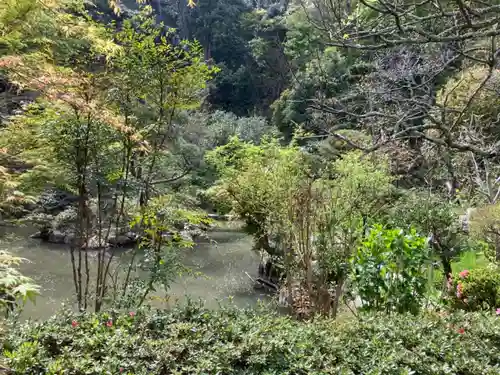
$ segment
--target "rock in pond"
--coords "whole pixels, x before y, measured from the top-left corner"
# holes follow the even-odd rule
[[[134,245],[138,243],[139,239],[139,237],[136,233],[132,232],[126,232],[128,233],[119,234],[115,236],[110,236],[108,240],[108,244],[111,246],[116,247],[129,247]]]
[[[66,234],[63,232],[58,230],[54,230],[49,234],[47,242],[58,244],[64,244],[65,242]]]
[[[59,244],[70,244],[74,242],[75,238],[75,233],[71,231],[51,230],[46,229],[37,232],[31,235],[30,238],[35,239],[39,239],[46,242],[50,243]]]

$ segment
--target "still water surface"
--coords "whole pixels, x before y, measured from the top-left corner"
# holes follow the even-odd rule
[[[231,296],[233,303],[241,307],[254,306],[258,300],[265,299],[265,295],[253,289],[253,282],[246,273],[253,277],[257,272],[259,257],[251,250],[252,238],[222,222],[219,228],[209,232],[210,241],[204,240],[198,242],[194,249],[184,250],[183,263],[192,269],[202,273],[204,277],[183,276],[176,279],[169,292],[171,302],[177,300],[181,303],[185,301],[187,295],[194,299],[202,298],[210,308],[217,308],[220,301],[226,304]],[[5,249],[19,256],[29,259],[30,263],[22,265],[22,272],[33,279],[41,288],[41,295],[37,299],[36,306],[28,303],[22,316],[42,319],[47,318],[61,308],[61,304],[73,302],[74,285],[69,250],[65,245],[54,245],[27,238],[32,230],[16,228],[12,233],[3,229],[4,235],[0,242],[0,249]],[[91,263],[95,264],[95,256],[91,256]],[[117,260],[127,255],[119,255]]]

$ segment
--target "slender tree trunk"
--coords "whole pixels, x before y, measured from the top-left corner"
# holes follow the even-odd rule
[[[291,311],[293,311],[293,290],[292,286],[293,282],[293,276],[291,271],[292,259],[293,256],[291,248],[287,247],[284,254],[285,256],[285,268],[286,272],[287,294],[288,292],[287,298],[287,302],[289,306]]]
[[[156,269],[160,263],[161,259],[162,235],[153,235],[158,238],[155,241],[154,248],[155,258],[153,267],[155,268],[150,274],[150,279],[146,288],[141,298],[137,307],[141,307],[149,294],[153,289],[156,282],[156,273],[157,275]]]
[[[344,283],[344,280],[345,279],[341,278],[337,281],[335,289],[335,297],[333,302],[332,311],[333,318],[336,318],[337,314],[338,314],[338,310],[342,296],[342,291]]]
[[[441,257],[441,261],[443,266],[443,271],[446,280],[448,279],[452,276],[452,272],[451,261],[446,256],[442,255]]]
[[[495,258],[497,262],[500,262],[500,236],[497,234],[495,234]]]
[[[88,258],[88,251],[85,251],[85,255],[84,259],[85,265],[85,276],[86,274],[85,282],[84,301],[84,310],[87,310],[88,304],[89,291],[90,277],[90,270]]]
[[[77,276],[76,260],[75,255],[75,243],[71,243],[70,253],[71,261],[72,266],[73,280],[75,288],[75,292],[77,296],[77,299],[78,309],[81,310],[81,303],[80,299],[78,299],[79,294],[80,296],[80,285]]]
[[[122,192],[120,204],[117,214],[115,225],[115,232],[118,234],[121,222],[124,217],[125,213],[125,204],[128,186],[128,180],[130,173],[132,158],[132,146],[129,140],[126,143],[126,151],[125,155],[124,164],[122,167],[124,174],[124,180],[122,188]],[[101,302],[104,297],[106,289],[106,279],[109,272],[111,263],[114,258],[114,251],[111,253],[107,262],[103,268],[102,284],[100,298]],[[129,278],[130,274],[127,271],[127,277],[125,281],[124,288],[125,289],[127,284],[129,283]],[[135,261],[135,255],[131,261],[131,262]],[[129,269],[133,266],[129,263]],[[126,291],[124,290],[123,296],[124,296]]]
[[[88,285],[85,286],[85,293],[83,290],[82,266],[83,261],[82,252],[84,248],[87,249],[88,244],[89,214],[88,216],[87,203],[88,199],[86,183],[87,183],[87,171],[89,160],[89,142],[92,120],[89,113],[87,114],[85,123],[86,127],[74,141],[75,154],[74,155],[75,169],[77,176],[78,204],[78,214],[77,212],[78,223],[77,234],[75,243],[78,248],[78,260],[75,259],[74,249],[71,252],[71,257],[73,269],[77,300],[79,310],[85,309],[87,306]],[[80,113],[75,111],[76,121],[80,123],[81,120]]]
[[[101,185],[98,181],[97,186],[97,203],[98,239],[99,243],[98,254],[98,260],[96,281],[95,302],[95,312],[99,312],[101,308],[102,302],[102,295],[101,290],[104,285],[103,275],[105,279],[105,275],[103,274],[105,255],[105,250],[103,246],[101,246],[102,242],[102,190]]]
[[[84,227],[85,219],[85,210],[86,202],[84,181],[81,177],[79,187],[79,208],[78,212],[79,226],[78,235],[79,241],[77,241],[78,247],[78,254],[77,277],[79,286],[77,292],[77,296],[79,308],[80,309],[84,308],[82,288],[83,288],[82,271],[82,249],[85,245],[85,249],[87,248],[87,244],[85,244],[85,239],[86,235],[84,233],[86,232]]]

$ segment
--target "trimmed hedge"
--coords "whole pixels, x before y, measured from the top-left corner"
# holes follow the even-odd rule
[[[338,322],[320,319],[305,323],[263,311],[233,310],[211,311],[198,306],[189,306],[164,312],[140,312],[119,315],[114,313],[76,315],[66,312],[40,323],[28,323],[12,329],[5,343],[5,363],[17,374],[247,374],[361,374],[496,375],[500,374],[500,318],[488,313],[457,313],[450,315],[426,314],[415,316],[408,314],[363,316],[360,320],[353,318]]]

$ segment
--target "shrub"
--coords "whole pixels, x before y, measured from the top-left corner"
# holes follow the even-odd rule
[[[27,260],[16,256],[0,249],[0,315],[8,315],[8,313],[14,311],[15,307],[20,307],[19,303],[25,303],[28,299],[34,302],[35,298],[38,293],[39,289],[38,285],[33,284],[31,279],[21,274],[17,267],[23,262]]]
[[[448,285],[448,300],[452,308],[464,309],[469,311],[488,310],[492,310],[500,307],[500,270],[498,266],[490,265],[486,267],[469,270],[465,270],[454,274]]]
[[[372,228],[368,236],[358,249],[352,260],[353,266],[352,282],[355,290],[363,302],[363,308],[371,310],[380,310],[417,313],[425,294],[428,281],[426,270],[430,263],[430,251],[425,237],[418,236],[414,230],[407,233],[400,229],[384,229],[378,225]]]
[[[384,158],[364,158],[361,152],[346,153],[334,161],[319,163],[306,151],[298,147],[296,142],[282,148],[276,139],[264,140],[260,146],[242,142],[234,137],[230,143],[211,152],[207,157],[220,173],[221,178],[211,192],[216,200],[232,207],[232,211],[246,222],[246,230],[255,237],[255,248],[278,258],[283,262],[286,284],[280,286],[287,291],[282,294],[298,315],[305,316],[320,311],[324,314],[336,314],[344,282],[347,277],[349,260],[363,236],[364,222],[370,222],[384,210],[393,187],[387,164]],[[333,288],[336,297],[332,302]]]
[[[388,224],[392,226],[403,228],[415,228],[419,234],[430,236],[430,246],[435,256],[441,261],[443,268],[443,272],[446,276],[452,273],[452,262],[458,258],[464,251],[470,250],[470,243],[466,231],[464,231],[463,223],[459,215],[461,208],[454,202],[450,202],[446,197],[423,190],[411,190],[405,193],[394,205],[388,219]]]
[[[395,374],[442,375],[446,374],[481,375],[499,374],[500,368],[500,321],[493,314],[460,312],[447,316],[428,314],[417,316],[404,314],[390,315],[381,314],[364,316],[359,320],[352,318],[342,322],[319,319],[305,324],[289,318],[260,311],[226,310],[215,312],[197,306],[189,305],[169,312],[122,314],[109,313],[76,315],[67,312],[42,323],[27,323],[13,331],[5,344],[6,364],[17,374],[192,374],[346,374]]]

